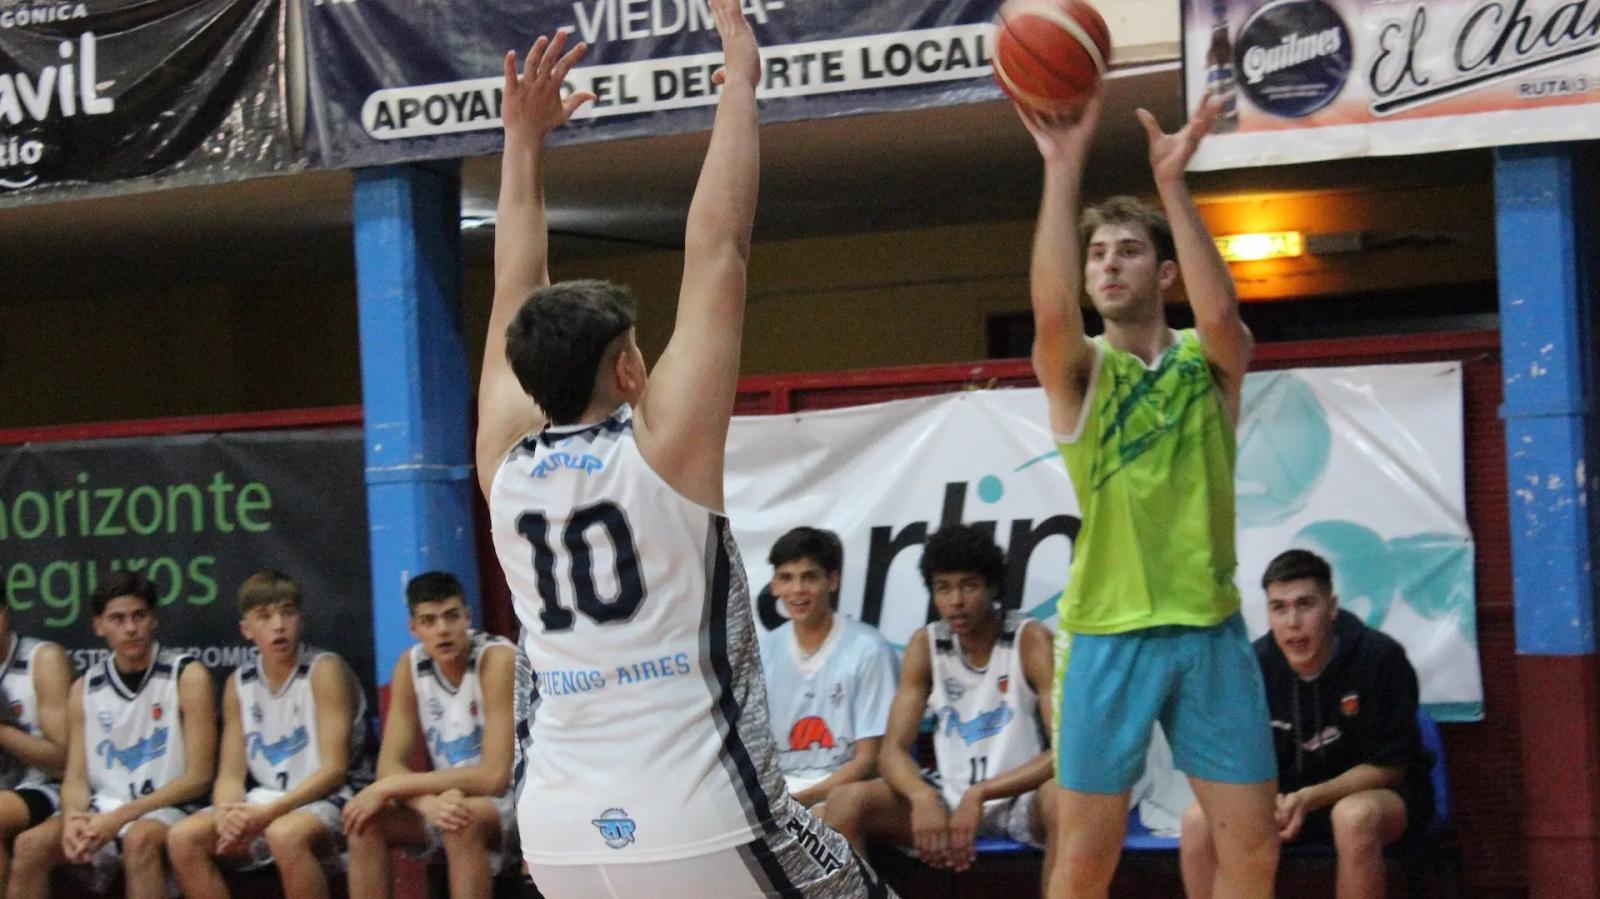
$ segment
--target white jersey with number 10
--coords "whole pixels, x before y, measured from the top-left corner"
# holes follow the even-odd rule
[[[552,865],[616,864],[689,858],[738,846],[760,836],[778,804],[786,802],[768,727],[766,701],[745,574],[725,517],[681,497],[649,466],[635,442],[631,412],[625,406],[600,424],[546,429],[522,441],[505,457],[491,485],[490,506],[496,549],[513,597],[536,679],[518,820],[528,861]]]

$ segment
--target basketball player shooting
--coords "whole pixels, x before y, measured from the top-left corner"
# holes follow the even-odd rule
[[[710,0],[725,56],[718,107],[702,171],[688,214],[682,279],[674,331],[654,371],[648,373],[634,333],[635,302],[624,288],[595,280],[549,284],[543,190],[544,138],[592,97],[562,94],[562,82],[586,48],[565,49],[566,34],[536,41],[519,76],[515,54],[507,55],[503,106],[505,145],[496,237],[496,285],[479,394],[478,472],[490,509],[496,551],[510,587],[535,676],[518,818],[524,855],[540,891],[551,899],[616,896],[841,897],[886,895],[843,840],[787,795],[768,729],[766,699],[744,569],[723,513],[724,451],[738,377],[747,267],[758,186],[757,86],[761,67],[756,41],[737,0]]]
[[[1097,96],[1075,117],[1047,118],[1019,107],[1044,159],[1044,191],[1032,258],[1031,296],[1036,328],[1032,362],[1047,398],[1050,422],[1080,505],[1083,521],[1060,606],[1056,684],[1059,860],[1049,890],[1050,897],[1106,897],[1120,852],[1131,788],[1140,773],[1154,723],[1160,723],[1210,822],[1219,857],[1214,895],[1245,898],[1270,896],[1278,858],[1274,816],[1276,766],[1260,674],[1240,614],[1235,574],[1234,431],[1253,339],[1239,316],[1235,287],[1185,185],[1185,169],[1218,111],[1210,98],[1177,133],[1163,133],[1153,116],[1139,109],[1162,210],[1119,196],[1079,213],[1083,165],[1100,112]],[[1196,319],[1193,331],[1168,327],[1163,297],[1181,278]],[[1084,289],[1106,324],[1103,337],[1087,338],[1079,298]]]

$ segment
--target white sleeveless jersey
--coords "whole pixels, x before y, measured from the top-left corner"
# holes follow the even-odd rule
[[[83,699],[84,755],[92,794],[120,804],[153,792],[184,774],[187,764],[178,686],[179,675],[186,665],[199,662],[194,656],[156,644],[151,665],[137,684],[126,684],[115,668],[112,654],[86,672]]]
[[[257,785],[279,791],[292,790],[321,767],[316,707],[311,684],[311,671],[321,662],[339,665],[347,678],[354,705],[347,782],[359,783],[366,768],[366,698],[348,665],[338,655],[301,644],[295,669],[275,692],[267,684],[258,656],[238,668],[234,681],[241,714],[249,776]]]
[[[470,634],[470,651],[465,671],[459,684],[449,684],[421,644],[413,646],[410,652],[411,674],[417,702],[417,712],[433,767],[440,770],[478,763],[482,756],[484,700],[479,677],[479,667],[488,649],[499,646],[514,651],[514,645],[506,639],[480,632]]]
[[[749,842],[774,821],[774,804],[786,801],[768,727],[766,698],[744,569],[725,518],[681,497],[645,462],[634,438],[631,411],[624,406],[600,424],[548,429],[523,441],[504,458],[491,486],[490,507],[495,547],[512,593],[535,679],[518,812],[524,855],[531,862],[554,865],[614,864],[691,858]]]
[[[34,681],[35,668],[33,662],[36,652],[45,645],[53,645],[37,639],[13,634],[9,651],[0,665],[0,714],[30,736],[43,739],[44,735],[39,725],[38,702]],[[53,782],[54,778],[11,757],[0,755],[0,789],[12,789],[35,786]]]
[[[927,710],[936,718],[933,741],[944,800],[952,810],[970,786],[1019,767],[1042,752],[1045,744],[1038,718],[1037,698],[1025,675],[1019,646],[1023,628],[1043,626],[1014,610],[1005,613],[987,665],[983,670],[973,669],[962,654],[959,639],[941,619],[926,627],[932,655],[932,685]]]

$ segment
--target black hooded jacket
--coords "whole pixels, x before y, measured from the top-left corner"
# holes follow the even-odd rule
[[[1296,674],[1269,632],[1254,643],[1265,684],[1278,767],[1279,792],[1287,793],[1332,779],[1361,764],[1405,769],[1405,781],[1398,789],[1414,816],[1431,811],[1432,791],[1429,773],[1434,760],[1422,744],[1417,718],[1419,691],[1416,674],[1400,645],[1389,636],[1366,626],[1354,614],[1340,609],[1333,626],[1335,652],[1322,672],[1309,682]]]

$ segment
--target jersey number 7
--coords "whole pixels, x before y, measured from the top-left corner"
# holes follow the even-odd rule
[[[613,502],[606,501],[574,510],[563,531],[560,542],[570,558],[567,569],[576,609],[597,624],[624,622],[632,618],[644,600],[646,593],[639,566],[637,549],[625,512]],[[538,591],[543,604],[540,617],[546,633],[566,631],[575,627],[574,611],[563,605],[555,574],[555,550],[550,546],[550,521],[540,512],[528,511],[516,518],[516,529],[531,543]],[[616,577],[616,594],[608,599],[598,595],[593,569],[593,552],[589,539],[590,532],[611,543]]]

